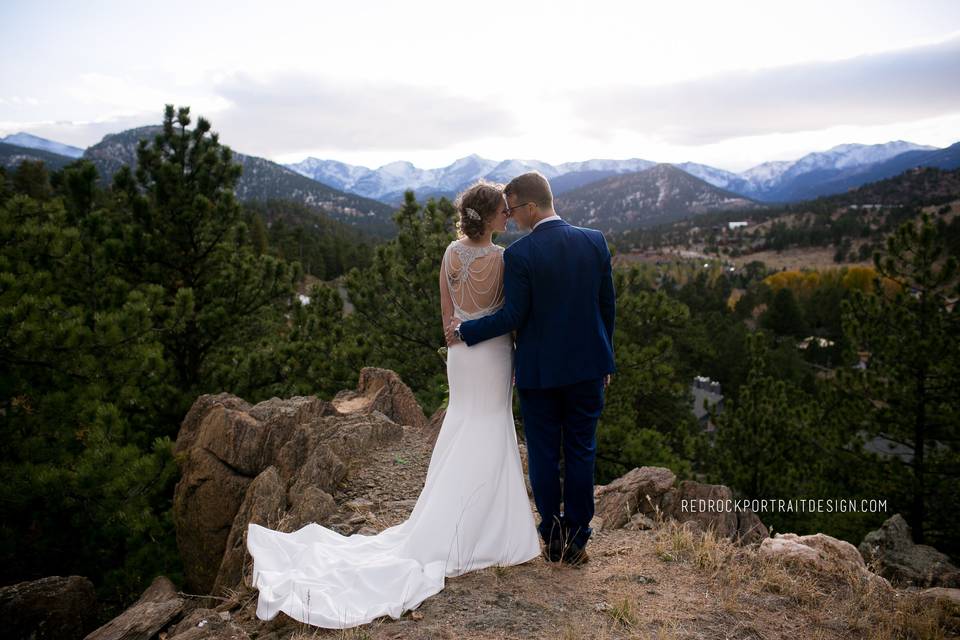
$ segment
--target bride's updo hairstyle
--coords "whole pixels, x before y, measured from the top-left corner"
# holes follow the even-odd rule
[[[484,233],[487,224],[495,215],[499,206],[503,201],[503,185],[480,179],[457,196],[453,204],[460,215],[457,224],[458,233],[461,237],[465,235],[473,240],[479,239]]]

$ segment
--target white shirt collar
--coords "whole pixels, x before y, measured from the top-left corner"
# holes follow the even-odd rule
[[[534,229],[541,224],[548,221],[555,220],[559,220],[561,219],[559,215],[554,214],[554,215],[542,219],[536,223],[535,224],[532,229]]]

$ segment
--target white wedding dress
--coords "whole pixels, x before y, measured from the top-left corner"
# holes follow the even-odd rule
[[[314,522],[287,534],[251,523],[247,532],[247,547],[253,558],[252,586],[260,590],[256,617],[269,621],[281,611],[299,621],[325,628],[350,628],[386,615],[395,619],[444,588],[445,578],[493,565],[516,565],[539,556],[541,544],[526,491],[512,413],[513,344],[509,333],[469,347],[460,342],[450,347],[446,356],[450,402],[433,450],[423,488],[408,519],[375,535],[343,535]],[[448,246],[443,259],[443,279],[454,314],[463,321],[492,313],[502,306],[503,249],[497,246],[475,247],[456,240]]]

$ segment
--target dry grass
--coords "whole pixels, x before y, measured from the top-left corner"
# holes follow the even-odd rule
[[[613,621],[628,627],[634,626],[637,622],[637,618],[631,600],[627,598],[622,598],[616,604],[611,607],[607,613]]]
[[[585,621],[581,619],[567,621],[556,633],[549,636],[561,640],[609,640],[610,636],[608,629],[602,625],[598,625],[591,621]]]
[[[714,574],[728,563],[737,550],[727,539],[716,536],[711,529],[701,533],[691,526],[673,521],[669,521],[657,528],[657,535],[655,539],[655,549],[658,556],[665,561],[680,561],[689,563],[697,568]]]
[[[697,568],[715,581],[720,610],[734,620],[748,620],[757,613],[756,603],[761,602],[781,610],[801,609],[814,615],[815,627],[808,630],[807,638],[866,638],[872,640],[936,640],[960,636],[960,607],[943,600],[933,602],[914,593],[891,590],[872,580],[865,579],[860,572],[848,569],[834,574],[812,571],[797,563],[758,554],[754,548],[741,548],[707,530],[703,532],[673,521],[659,522],[654,543],[657,556],[665,562],[681,562]],[[754,628],[756,637],[765,637],[758,629]]]

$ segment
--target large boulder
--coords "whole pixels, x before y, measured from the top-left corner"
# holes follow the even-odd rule
[[[944,600],[950,603],[954,606],[960,607],[960,588],[954,588],[934,587],[922,590],[917,594],[921,598],[933,602],[940,600]]]
[[[241,581],[245,555],[245,536],[248,524],[253,523],[272,528],[276,528],[287,506],[286,490],[275,467],[271,465],[257,476],[249,485],[242,502],[233,520],[212,591],[221,594],[225,589],[233,587]]]
[[[931,546],[914,543],[910,526],[900,514],[894,514],[883,523],[881,528],[867,534],[859,546],[859,550],[866,562],[874,564],[878,572],[896,584],[926,587],[942,587],[951,588],[960,587],[960,569],[951,563],[949,557]]]
[[[200,429],[200,424],[213,406],[220,405],[226,408],[241,411],[248,411],[252,405],[242,399],[229,393],[221,393],[217,394],[203,394],[195,400],[181,424],[173,450],[175,454],[183,454],[195,443],[196,436]]]
[[[166,576],[158,576],[131,607],[115,618],[86,636],[85,640],[151,640],[163,629],[183,615],[185,601],[179,596],[173,583]]]
[[[428,423],[423,411],[412,392],[402,381],[399,375],[391,370],[371,367],[361,369],[358,387],[355,391],[347,390],[341,391],[333,398],[333,403],[341,412],[350,413],[379,411],[400,425],[409,425],[419,428],[426,428]]]
[[[657,515],[693,525],[701,531],[708,529],[739,544],[759,542],[770,535],[767,529],[753,511],[728,508],[710,508],[704,505],[733,505],[733,492],[725,485],[712,485],[689,480],[682,481],[676,487],[676,476],[670,469],[659,467],[639,467],[632,470],[608,484],[597,486],[595,490],[595,513],[605,529],[622,528],[647,528]]]
[[[185,570],[186,587],[195,593],[222,595],[242,581],[246,556],[245,534],[251,522],[289,532],[312,522],[323,523],[337,509],[333,496],[346,477],[351,464],[372,448],[402,438],[404,423],[425,427],[424,416],[412,393],[393,371],[378,369],[363,369],[357,391],[338,394],[339,401],[330,403],[311,396],[271,399],[252,405],[230,394],[203,395],[197,399],[184,420],[175,447],[182,475],[175,489],[173,513],[178,545]]]
[[[785,533],[766,538],[760,543],[759,552],[762,556],[781,560],[786,563],[816,573],[844,576],[851,576],[862,579],[885,591],[892,591],[890,583],[882,577],[869,571],[856,547],[847,542],[822,533],[800,536],[794,533]]]
[[[82,638],[95,624],[95,610],[96,598],[94,586],[90,580],[81,576],[50,576],[35,580],[21,582],[0,588],[0,613],[3,619],[4,636],[13,640],[25,639],[40,640],[69,640]]]
[[[740,544],[748,544],[761,541],[769,536],[769,531],[754,512],[748,509],[734,509],[735,498],[731,489],[724,485],[708,484],[685,479],[662,498],[663,511],[675,520],[682,522],[695,522],[701,530],[710,529],[719,536],[730,539]]]
[[[667,468],[643,466],[632,470],[606,485],[598,485],[595,489],[595,515],[601,518],[604,529],[622,528],[636,512],[648,515],[653,514],[661,508],[662,498],[674,485],[677,476]]]
[[[196,609],[188,614],[176,625],[171,634],[167,637],[173,640],[248,640],[250,636],[244,628],[231,619],[229,612],[206,609]],[[261,636],[261,638],[268,638],[272,636]]]

